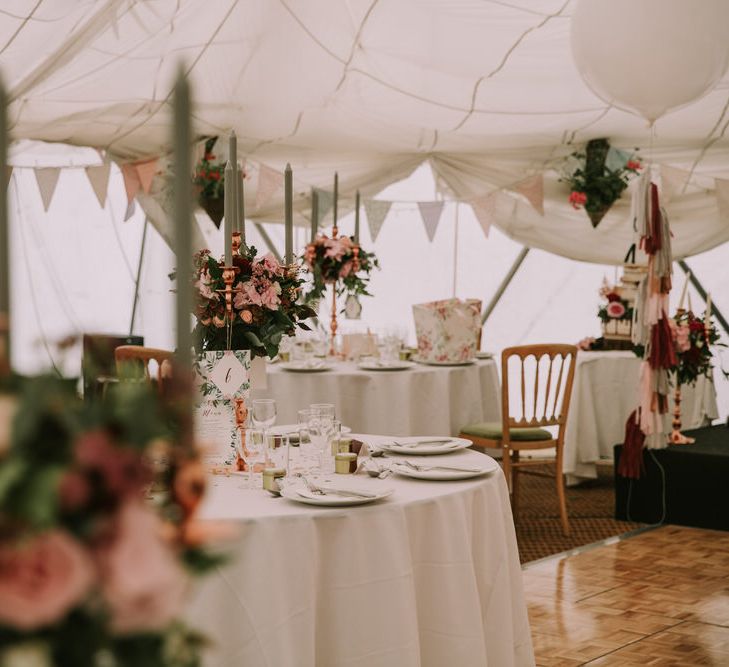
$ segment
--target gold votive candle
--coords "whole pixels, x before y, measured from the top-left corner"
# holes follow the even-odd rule
[[[351,450],[351,438],[340,438],[339,440],[337,453],[349,453]]]
[[[340,474],[351,474],[356,471],[357,463],[357,455],[352,452],[341,452],[336,454],[335,459],[335,473]]]
[[[277,481],[285,476],[286,472],[284,468],[264,468],[262,475],[262,481],[263,489],[274,492],[279,492],[280,490]]]

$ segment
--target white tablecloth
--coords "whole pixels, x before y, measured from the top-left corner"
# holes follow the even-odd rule
[[[575,483],[581,478],[596,478],[595,462],[602,458],[613,459],[613,446],[623,441],[626,421],[629,415],[637,406],[638,383],[641,360],[630,351],[590,352],[579,351],[578,355],[572,396],[565,437],[564,473],[568,473],[568,482]],[[694,387],[682,387],[682,421],[684,429],[697,427],[718,416],[715,388],[712,382],[701,376]],[[673,406],[671,399],[671,411],[666,417],[666,428],[670,429]]]
[[[277,424],[297,423],[297,411],[313,403],[334,403],[341,422],[358,432],[386,433],[396,436],[425,435],[457,435],[462,427],[472,422],[500,420],[500,388],[496,364],[492,359],[465,366],[436,366],[417,365],[411,369],[399,371],[361,371],[353,363],[335,363],[333,370],[317,373],[300,373],[284,371],[279,364],[268,365],[267,389],[253,389],[252,398],[276,398],[278,410]]]
[[[239,538],[230,549],[233,560],[202,583],[189,614],[191,621],[215,640],[216,648],[206,664],[218,667],[414,667],[418,666],[501,667],[534,665],[534,661],[511,511],[501,470],[482,478],[456,482],[430,482],[394,477],[385,479],[361,478],[373,487],[395,486],[395,494],[374,504],[345,508],[311,507],[256,491],[239,489],[242,477],[215,477],[203,509],[204,518],[233,519],[241,526]],[[450,461],[476,461],[485,455],[467,450],[447,456]]]

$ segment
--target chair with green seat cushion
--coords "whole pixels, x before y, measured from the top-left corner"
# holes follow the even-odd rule
[[[493,440],[500,440],[502,437],[502,426],[501,422],[483,422],[467,425],[461,429],[462,434]],[[553,436],[549,431],[539,428],[517,428],[510,428],[510,436],[512,441],[549,441],[553,440]]]
[[[572,345],[556,345],[547,344],[508,348],[502,351],[502,421],[469,424],[461,429],[460,436],[471,441],[476,448],[501,449],[503,469],[511,495],[514,519],[517,520],[519,472],[541,475],[546,474],[537,470],[522,470],[531,467],[553,464],[563,533],[568,536],[569,528],[564,487],[563,462],[564,437],[574,376],[577,348]],[[555,457],[546,458],[520,459],[520,451],[554,448]],[[518,364],[511,364],[516,382],[512,392],[516,398],[513,413],[510,404],[509,380],[510,361],[518,360]],[[558,426],[558,432],[556,436],[545,430],[543,426]],[[527,381],[527,366],[530,377]]]

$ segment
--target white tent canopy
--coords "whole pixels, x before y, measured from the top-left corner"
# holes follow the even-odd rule
[[[333,171],[339,171],[343,212],[352,208],[355,189],[372,198],[390,183],[404,178],[425,160],[430,162],[441,194],[467,203],[497,191],[492,221],[516,241],[576,259],[619,264],[633,238],[625,196],[594,231],[583,211],[574,211],[567,203],[568,188],[557,180],[565,157],[590,138],[606,137],[619,148],[642,147],[642,157],[685,171],[688,185],[668,203],[676,257],[695,254],[729,240],[729,225],[717,206],[714,178],[729,178],[727,142],[727,78],[701,100],[658,121],[653,146],[644,120],[602,103],[583,83],[572,60],[569,37],[572,2],[563,0],[458,1],[448,0],[277,0],[105,0],[81,2],[77,0],[7,0],[0,9],[0,67],[11,97],[10,122],[14,139],[33,139],[96,147],[121,162],[166,155],[169,150],[171,84],[180,61],[185,64],[194,88],[196,130],[200,136],[223,135],[234,128],[239,138],[239,158],[247,160],[247,217],[274,221],[282,218],[281,192],[255,209],[257,177],[261,164],[281,172],[288,161],[294,166],[297,222],[307,224],[310,187],[330,187]],[[145,207],[156,227],[169,238],[165,209],[167,180],[157,177]],[[545,209],[543,217],[512,188],[524,178],[540,174],[545,177]]]

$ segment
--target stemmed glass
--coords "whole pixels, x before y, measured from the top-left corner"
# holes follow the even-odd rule
[[[242,488],[255,488],[253,481],[253,476],[257,464],[261,464],[265,459],[266,453],[264,435],[260,429],[248,428],[245,431],[245,441],[241,438],[237,439],[237,445],[238,453],[244,461],[248,472],[247,479],[247,487]]]
[[[257,399],[252,401],[252,410],[251,414],[253,426],[263,431],[264,442],[267,442],[268,434],[268,429],[276,422],[276,402],[272,399]]]

